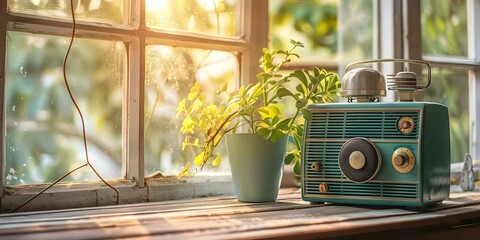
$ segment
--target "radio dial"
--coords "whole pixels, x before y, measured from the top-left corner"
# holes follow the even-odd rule
[[[397,121],[397,129],[400,133],[404,134],[408,134],[412,132],[414,128],[414,122],[412,118],[407,116],[401,116]]]
[[[401,122],[401,128],[403,129],[407,129],[411,126],[410,122],[406,121],[402,121],[404,122]]]
[[[362,169],[365,165],[365,157],[363,153],[359,151],[354,151],[350,154],[349,159],[349,163],[352,168],[358,170]]]
[[[407,173],[411,171],[415,165],[415,157],[413,153],[410,149],[406,148],[399,148],[394,151],[394,152],[391,159],[392,160],[392,164],[396,171],[402,173]]]
[[[369,140],[365,138],[358,137],[350,139],[345,142],[340,150],[339,155],[338,163],[341,171],[344,176],[349,180],[353,182],[367,182],[376,177],[381,165],[381,155],[375,144]]]

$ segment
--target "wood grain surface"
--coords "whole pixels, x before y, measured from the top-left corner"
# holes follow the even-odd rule
[[[26,212],[0,215],[0,239],[112,239],[125,238],[148,239],[289,239],[351,239],[353,236],[372,239],[404,239],[410,237],[420,237],[424,239],[445,239],[461,237],[461,239],[480,239],[480,193],[452,194],[451,198],[429,209],[417,210],[402,208],[371,206],[328,204],[311,205],[309,202],[301,201],[299,189],[282,189],[278,201],[269,203],[242,203],[233,198],[203,198],[179,201],[157,202],[100,207],[37,212]]]

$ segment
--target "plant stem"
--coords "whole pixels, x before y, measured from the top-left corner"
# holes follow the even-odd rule
[[[317,88],[318,84],[320,84],[321,81],[318,81],[318,83],[314,84],[311,89],[306,88],[308,92],[306,97],[309,101],[312,96],[312,94],[316,91],[313,91]],[[300,111],[301,110],[297,108],[295,115],[291,118],[291,120],[289,124],[289,129],[291,129],[293,124],[295,121]]]
[[[262,93],[263,97],[263,102],[265,107],[268,106],[267,97],[267,84],[266,84],[268,79],[264,78],[262,78],[262,83],[263,95]]]
[[[250,117],[251,121],[247,121],[250,123],[251,132],[254,133],[255,133],[254,123],[253,122],[254,120],[253,111],[250,111]]]
[[[292,126],[296,119],[300,111],[301,110],[297,108],[297,109],[294,115],[291,119],[289,126],[289,129],[292,129]]]
[[[290,51],[286,51],[286,55],[282,61],[277,65],[276,65],[274,69],[270,72],[271,76],[274,76],[287,61],[292,54],[289,53],[293,52],[297,45],[294,45]],[[270,78],[262,78],[263,98],[264,105],[265,107],[269,105],[270,103],[268,100],[268,96],[267,96],[269,91],[274,88],[267,89],[267,83]]]
[[[220,132],[228,121],[239,111],[235,111],[233,112],[225,118],[225,119],[213,135],[207,140],[205,144],[207,144],[207,145],[211,143]]]

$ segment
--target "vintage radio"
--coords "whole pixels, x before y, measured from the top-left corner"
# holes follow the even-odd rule
[[[305,123],[301,181],[303,199],[312,202],[328,202],[354,204],[387,205],[421,207],[440,202],[449,197],[450,183],[450,147],[448,111],[446,106],[436,103],[414,101],[415,92],[428,87],[431,81],[431,68],[427,62],[414,60],[392,59],[381,59],[353,63],[346,67],[342,83],[341,95],[348,98],[348,103],[317,104],[308,106],[313,118]],[[348,71],[354,65],[389,61],[421,65],[428,70],[428,81],[424,84],[417,84],[416,73],[406,71],[387,76],[387,85],[382,74],[373,69],[359,68]],[[386,84],[388,89],[396,91],[397,102],[379,102],[379,97],[386,96]]]

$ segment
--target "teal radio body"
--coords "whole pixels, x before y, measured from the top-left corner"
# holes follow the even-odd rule
[[[332,202],[354,204],[391,205],[420,207],[438,202],[448,198],[450,189],[450,149],[448,111],[445,106],[434,103],[407,102],[397,103],[341,103],[310,105],[309,109],[312,113],[312,120],[306,122],[305,129],[301,180],[302,184],[302,196],[304,200],[314,202]],[[343,172],[339,163],[339,158],[345,143],[351,139],[365,141],[373,145],[380,156],[374,163],[366,160],[365,167],[369,164],[374,164],[374,170],[366,173],[366,179],[349,179]],[[399,149],[408,149],[413,155],[411,170],[407,172],[397,169],[394,154]],[[399,131],[397,126],[402,118],[411,119],[413,123],[411,132],[405,134]],[[355,169],[350,170],[361,172],[366,169]]]
[[[367,96],[356,96],[354,92],[348,92],[349,81],[342,81],[342,95],[349,97],[349,103],[316,104],[308,106],[313,118],[305,122],[304,131],[301,172],[302,197],[305,201],[316,202],[327,202],[353,204],[385,205],[419,207],[432,205],[448,198],[450,190],[450,143],[448,110],[446,106],[436,103],[408,101],[387,102],[363,101],[373,97],[372,92]],[[396,80],[399,86],[405,82]],[[352,96],[361,101],[352,101]]]

